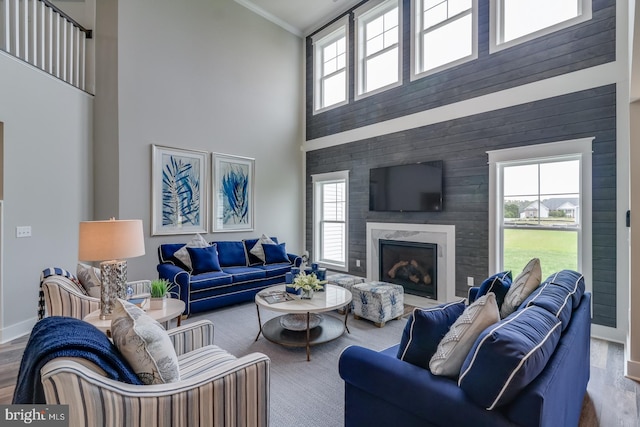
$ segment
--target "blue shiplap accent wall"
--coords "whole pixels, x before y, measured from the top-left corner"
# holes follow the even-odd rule
[[[410,32],[410,0],[404,0],[403,85],[354,102],[353,33],[353,24],[351,25],[350,50],[352,58],[350,62],[351,83],[349,93],[350,103],[316,115],[312,115],[313,101],[309,95],[306,102],[306,139],[310,140],[445,105],[609,62],[615,60],[615,0],[593,0],[593,16],[591,20],[496,53],[489,54],[489,0],[479,0],[478,26],[479,30],[479,50],[477,59],[447,70],[410,82],[409,77]],[[307,37],[306,84],[307,94],[313,94],[313,63],[311,38]]]
[[[466,296],[466,276],[479,279],[488,275],[488,168],[486,151],[586,137],[595,137],[592,169],[593,195],[593,323],[616,327],[616,86],[609,85],[592,89],[354,142],[307,152],[307,209],[306,230],[307,248],[313,248],[311,174],[350,169],[349,254],[351,273],[364,275],[366,271],[366,221],[452,224],[456,225],[456,294]],[[382,121],[606,63],[615,60],[615,0],[593,0],[593,19],[589,21],[494,54],[489,55],[489,0],[479,0],[479,59],[413,82],[408,81],[409,21],[405,21],[404,55],[405,59],[404,84],[399,87],[314,116],[311,95],[307,100],[307,141]],[[368,174],[371,167],[427,160],[444,160],[444,213],[397,213],[368,211]],[[307,94],[313,94],[311,46],[307,39]],[[408,19],[410,4],[404,1],[404,15]],[[355,259],[361,260],[361,267],[355,267]],[[349,94],[353,100],[353,86]]]

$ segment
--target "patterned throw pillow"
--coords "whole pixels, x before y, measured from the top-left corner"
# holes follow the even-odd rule
[[[540,260],[537,258],[532,258],[527,264],[522,271],[513,282],[505,296],[504,301],[500,309],[500,314],[501,318],[505,318],[515,311],[541,283],[541,271]]]
[[[164,328],[156,321],[149,316],[140,308],[126,301],[119,299],[115,305],[111,325],[111,331],[113,342],[144,384],[160,384],[178,381],[180,380],[179,368],[177,355],[170,339]]]
[[[468,353],[479,335],[489,326],[496,323],[500,320],[500,316],[496,301],[495,294],[490,293],[477,299],[473,304],[469,305],[454,323],[439,344],[436,352],[431,359],[429,367],[433,374],[451,377],[457,377]]]
[[[199,234],[196,234],[192,239],[192,240],[177,251],[172,255],[180,261],[187,267],[189,271],[193,270],[191,259],[188,251],[187,247],[197,248],[201,248],[208,247],[209,243]]]
[[[87,295],[96,298],[100,298],[101,288],[101,276],[100,269],[94,267],[86,264],[78,263],[77,268],[77,276],[81,284],[86,291]]]
[[[263,234],[250,251],[250,253],[254,255],[258,258],[263,262],[265,262],[265,254],[262,245],[272,244],[270,245],[277,244],[271,239]]]

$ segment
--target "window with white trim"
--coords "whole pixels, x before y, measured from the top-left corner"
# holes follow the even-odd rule
[[[401,11],[399,0],[387,0],[385,1],[370,1],[354,11],[357,32],[356,33],[357,59],[356,67],[357,79],[357,85],[356,98],[376,93],[399,85],[401,81]]]
[[[554,272],[566,269],[581,271],[586,277],[590,277],[591,265],[591,154],[592,138],[500,150],[488,152],[490,169],[490,257],[491,273],[511,269],[514,280],[530,259],[536,257],[540,259],[544,279]]]
[[[411,75],[412,79],[419,78],[473,59],[477,58],[477,0],[412,0],[412,29],[413,39]]]
[[[346,271],[348,266],[347,258],[348,214],[348,170],[329,173],[312,175],[313,189],[313,203],[314,209],[313,222],[314,250],[313,254],[314,262],[318,262],[321,266],[333,269]]]
[[[568,27],[590,19],[592,15],[592,0],[491,0],[490,26],[491,52],[497,51]]]
[[[312,37],[314,69],[314,113],[348,103],[348,16],[346,16]]]

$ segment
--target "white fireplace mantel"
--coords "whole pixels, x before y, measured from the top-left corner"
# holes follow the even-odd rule
[[[389,223],[367,222],[366,233],[367,268],[367,279],[374,281],[379,280],[379,239],[426,243],[434,243],[438,245],[437,258],[437,302],[447,302],[455,300],[455,225],[401,223]]]

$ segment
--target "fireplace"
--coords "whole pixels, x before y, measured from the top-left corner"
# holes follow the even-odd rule
[[[441,303],[453,301],[457,298],[455,286],[455,225],[433,224],[389,223],[367,222],[366,240],[367,260],[367,279],[372,281],[381,280],[380,267],[380,247],[379,240],[389,240],[398,242],[421,243],[429,243],[435,245],[435,263],[434,276],[436,277],[435,286],[434,300]],[[407,294],[411,299],[416,298],[414,305],[420,305],[419,299],[424,297]]]
[[[379,276],[381,281],[402,285],[406,294],[411,294],[437,300],[437,244],[417,242],[379,239],[379,252],[380,256],[379,267]]]

